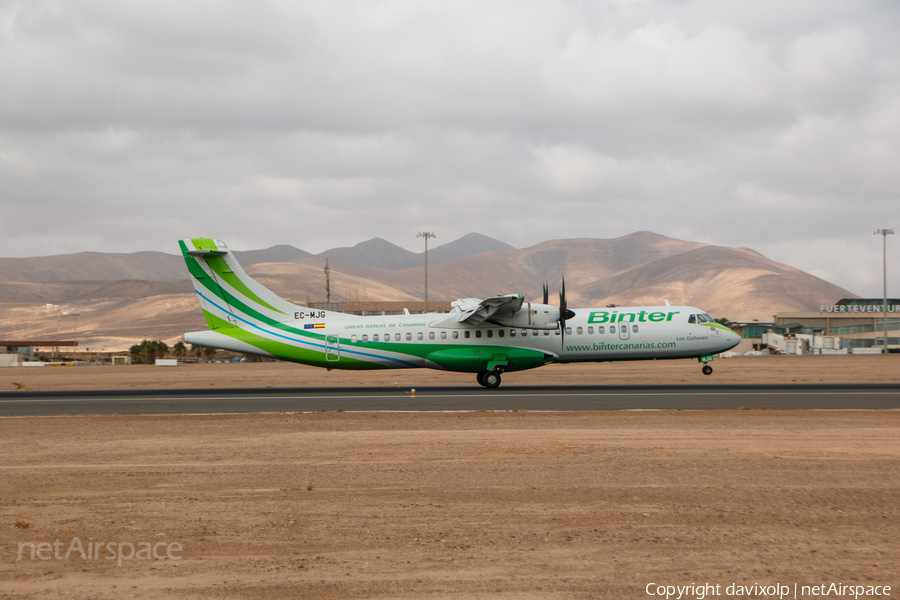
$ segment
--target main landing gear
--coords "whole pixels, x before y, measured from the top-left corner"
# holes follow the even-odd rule
[[[483,386],[489,388],[498,388],[501,382],[501,374],[497,371],[488,371],[484,372],[478,373],[476,378],[478,383]]]

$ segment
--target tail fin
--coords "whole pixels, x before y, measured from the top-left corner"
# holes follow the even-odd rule
[[[299,319],[308,321],[310,317],[323,319],[328,315],[340,317],[341,313],[313,310],[286,301],[248,276],[242,268],[224,242],[207,238],[179,239],[181,250],[210,330],[232,327],[244,329],[255,326],[289,322],[294,322]]]

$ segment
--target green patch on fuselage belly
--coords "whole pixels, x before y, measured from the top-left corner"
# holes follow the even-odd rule
[[[449,371],[476,373],[487,371],[490,363],[506,362],[506,371],[519,371],[535,368],[553,361],[544,352],[530,349],[510,347],[488,346],[466,346],[454,348],[443,346],[433,345],[433,351],[425,355],[426,359]]]

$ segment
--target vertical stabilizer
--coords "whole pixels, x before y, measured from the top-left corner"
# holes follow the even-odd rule
[[[224,242],[208,238],[180,239],[179,244],[208,325],[211,330],[227,327],[251,328],[255,326],[296,321],[298,313],[309,315],[310,309],[286,301],[247,275]],[[323,319],[327,316],[342,317],[341,313],[316,311]]]

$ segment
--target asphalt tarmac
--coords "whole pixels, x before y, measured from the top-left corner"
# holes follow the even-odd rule
[[[374,388],[275,388],[200,390],[195,389],[163,390],[33,392],[0,392],[0,416],[193,414],[347,411],[536,411],[645,410],[777,409],[900,410],[900,384],[863,384],[858,385],[715,385],[693,386],[592,386],[504,387],[492,390],[479,387],[429,387],[416,389],[388,387]]]

